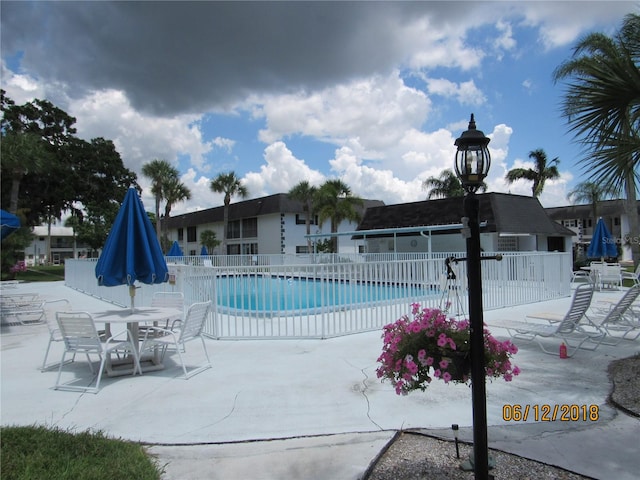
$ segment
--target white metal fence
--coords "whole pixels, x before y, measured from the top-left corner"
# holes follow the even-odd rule
[[[148,305],[154,291],[171,290],[184,292],[186,305],[198,301],[213,300],[213,311],[204,331],[215,338],[325,338],[375,330],[410,312],[410,303],[418,302],[425,306],[447,309],[451,315],[465,315],[468,303],[466,288],[466,265],[464,261],[449,263],[456,279],[447,279],[445,260],[449,256],[464,257],[461,253],[441,253],[432,255],[392,254],[291,256],[286,255],[223,256],[167,258],[170,271],[176,282],[156,285],[141,285],[136,290],[135,305]],[[572,267],[571,253],[544,252],[540,253],[504,253],[501,261],[489,260],[482,261],[483,307],[488,310],[570,296],[570,282]],[[95,277],[95,260],[66,260],[65,282],[70,287],[122,306],[129,306],[131,301],[127,287],[100,287]]]

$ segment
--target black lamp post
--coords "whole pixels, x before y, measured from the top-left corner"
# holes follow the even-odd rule
[[[466,233],[468,289],[469,303],[471,375],[472,387],[474,461],[473,463],[475,480],[483,480],[494,478],[489,476],[486,407],[486,384],[484,350],[480,238],[479,231],[479,201],[475,193],[481,185],[489,170],[490,164],[490,156],[487,146],[490,140],[482,131],[477,130],[473,113],[467,129],[454,143],[458,147],[455,162],[455,169],[465,191],[464,205],[465,217],[462,222],[468,226]]]

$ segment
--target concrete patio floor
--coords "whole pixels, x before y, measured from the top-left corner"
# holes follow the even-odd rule
[[[279,340],[224,341],[206,340],[213,367],[187,380],[180,378],[182,371],[171,356],[165,360],[166,369],[134,377],[103,378],[99,394],[53,391],[57,370],[39,371],[49,337],[46,325],[1,326],[1,422],[3,426],[40,424],[75,430],[101,430],[108,435],[147,444],[165,470],[164,479],[359,479],[398,429],[414,429],[451,439],[451,424],[460,424],[462,440],[472,440],[471,388],[463,385],[448,385],[434,381],[427,391],[398,397],[389,383],[381,383],[375,372],[382,345],[379,331],[325,340]],[[523,372],[510,383],[498,379],[487,383],[487,411],[490,446],[595,478],[636,479],[640,466],[637,450],[640,421],[606,404],[611,388],[606,369],[611,361],[639,353],[640,340],[578,353],[566,361],[543,353],[535,343],[516,342],[520,350],[513,360]],[[515,422],[502,419],[504,406],[545,404],[598,407],[598,421]],[[114,306],[75,291],[60,282],[21,284],[7,293],[36,291],[46,299],[67,298],[75,310],[97,312]],[[537,312],[566,312],[571,299],[567,298],[484,313],[486,323],[496,319],[524,320],[525,315]],[[62,379],[80,377],[89,383],[93,380],[84,358],[65,368]],[[188,349],[186,360],[194,366],[204,360],[198,344]],[[596,292],[594,300],[617,300],[623,291]],[[62,344],[52,345],[51,361],[62,355]],[[493,335],[503,338],[507,332],[496,328]]]

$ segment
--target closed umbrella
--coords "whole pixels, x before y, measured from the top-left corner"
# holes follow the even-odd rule
[[[3,240],[12,233],[20,227],[20,222],[19,218],[15,215],[11,213],[4,210],[0,210],[0,218],[1,224],[0,239]]]
[[[208,252],[206,247],[204,244],[201,249],[200,255],[203,256],[208,256]]]
[[[101,255],[96,265],[95,272],[99,285],[108,286],[128,285],[131,298],[131,309],[134,310],[135,284],[136,280],[146,284],[158,284],[168,281],[168,270],[160,244],[156,236],[155,231],[144,209],[142,202],[134,188],[129,188],[107,238]]]
[[[599,258],[603,261],[605,257],[617,257],[618,253],[616,243],[614,237],[612,236],[602,218],[599,219],[593,233],[591,241],[587,250],[587,258]]]
[[[183,253],[177,241],[174,241],[168,253],[167,252],[167,256],[174,257],[179,257],[183,256]]]

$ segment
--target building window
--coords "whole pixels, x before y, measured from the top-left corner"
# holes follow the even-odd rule
[[[306,214],[296,214],[296,225],[306,225]],[[318,225],[318,217],[319,216],[315,215],[311,217],[310,222],[311,225]]]
[[[196,225],[191,227],[187,227],[187,242],[196,242],[197,240],[197,229]]]
[[[246,243],[242,244],[242,254],[247,255],[257,255],[258,253],[258,244],[256,243]]]
[[[614,217],[613,222],[614,226],[619,226],[620,224],[620,218],[618,217]]]
[[[227,254],[230,255],[240,255],[240,247],[242,247],[238,244],[229,244],[231,245],[227,245]]]
[[[242,238],[254,238],[258,237],[258,227],[257,216],[252,218],[246,218],[242,220]]]
[[[183,241],[184,237],[184,232],[183,228],[178,228],[178,241]]]
[[[306,254],[310,253],[307,245],[303,245],[305,246],[296,246],[296,254]]]
[[[241,238],[240,221],[241,220],[234,220],[236,221],[232,221],[228,222],[227,229],[227,239]]]
[[[498,237],[498,251],[518,251],[518,238],[514,236],[507,236],[503,237]]]

